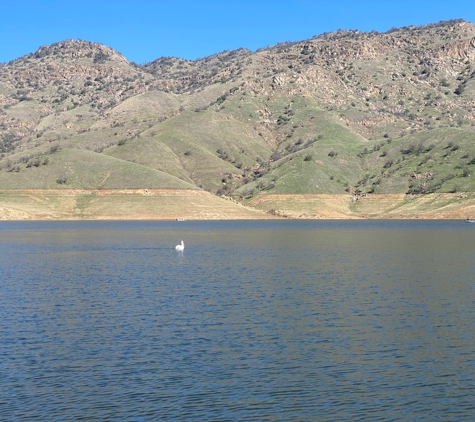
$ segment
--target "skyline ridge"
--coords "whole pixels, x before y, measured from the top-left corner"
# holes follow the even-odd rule
[[[189,0],[179,0],[169,3],[146,0],[115,0],[71,2],[22,0],[1,5],[5,23],[0,29],[0,40],[3,46],[0,52],[0,62],[5,63],[36,50],[39,45],[49,45],[59,40],[72,39],[84,39],[110,46],[136,63],[146,63],[159,57],[178,57],[190,60],[206,57],[218,51],[234,50],[242,46],[252,51],[284,41],[293,42],[310,38],[316,34],[335,31],[339,29],[384,32],[394,27],[419,26],[438,21],[462,18],[469,21],[475,21],[475,6],[462,0],[454,0],[449,3],[439,0],[404,0],[394,3],[366,0],[355,1],[345,0],[336,0],[330,3],[319,0],[311,1],[299,0],[289,3],[282,0],[254,2],[247,0],[222,3],[214,0],[204,0],[198,4]]]
[[[273,45],[259,47],[254,50],[244,47],[239,47],[235,49],[229,49],[215,52],[205,56],[194,59],[188,59],[175,55],[158,57],[150,61],[138,63],[130,59],[120,51],[110,46],[100,42],[83,39],[71,38],[60,40],[47,44],[38,46],[36,50],[30,52],[15,58],[7,62],[0,62],[2,66],[36,53],[43,49],[53,47],[61,44],[79,42],[107,48],[123,56],[130,63],[142,66],[153,63],[158,60],[170,58],[175,59],[179,59],[191,62],[195,62],[226,53],[243,50],[247,51],[251,53],[255,53],[283,45],[295,44],[327,36],[336,35],[348,32],[364,34],[389,34],[401,30],[413,28],[426,28],[441,26],[454,23],[468,23],[475,27],[475,23],[461,18],[454,18],[456,19],[442,20],[438,22],[429,23],[422,25],[407,25],[399,27],[392,27],[385,31],[370,30],[366,31],[357,28],[349,29],[338,29],[334,31],[320,33],[309,38],[290,41],[280,41]]]

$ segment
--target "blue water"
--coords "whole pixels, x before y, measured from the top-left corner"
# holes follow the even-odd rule
[[[172,420],[259,421],[420,420],[435,421],[473,420],[475,377],[475,226],[457,221],[308,221],[185,222],[0,222],[0,420]],[[186,246],[182,254],[173,248],[183,239]]]

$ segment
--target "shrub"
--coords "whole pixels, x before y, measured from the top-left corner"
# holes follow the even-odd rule
[[[94,55],[93,62],[96,63],[103,63],[107,60],[109,60],[109,55],[101,51],[99,51]]]
[[[404,154],[409,154],[415,151],[416,150],[416,146],[413,144],[411,144],[406,148],[401,149],[401,153]]]
[[[461,84],[455,89],[454,94],[459,95],[461,95],[463,93],[464,89],[464,85],[462,84]]]
[[[219,158],[224,159],[222,160],[226,160],[228,159],[228,155],[226,151],[225,150],[217,149],[216,151],[218,154]]]

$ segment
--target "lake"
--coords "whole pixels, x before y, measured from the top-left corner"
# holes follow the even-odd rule
[[[0,420],[99,420],[264,421],[417,420],[438,421],[473,420],[475,413],[475,225],[457,221],[263,221],[173,222],[0,222]],[[174,247],[184,239],[185,251],[177,252]]]

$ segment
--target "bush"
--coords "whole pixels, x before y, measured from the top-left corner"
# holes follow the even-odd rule
[[[407,148],[404,148],[400,150],[402,154],[409,154],[415,151],[416,150],[416,146],[414,144],[410,144]]]
[[[109,60],[109,55],[101,51],[99,51],[94,55],[93,62],[96,63],[103,63],[107,60]]]
[[[464,85],[462,84],[461,84],[455,89],[454,94],[459,95],[461,95],[463,93],[464,89]]]

